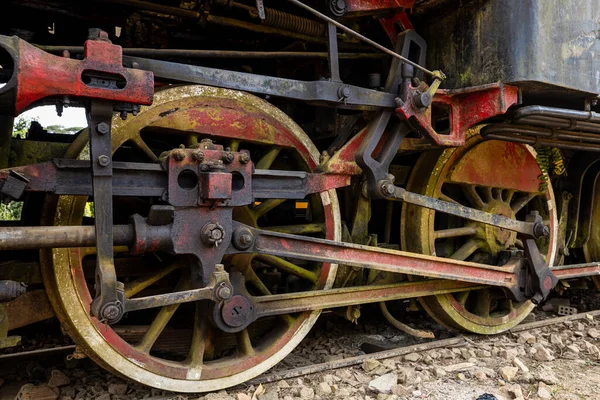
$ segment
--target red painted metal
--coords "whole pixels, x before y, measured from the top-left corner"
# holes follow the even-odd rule
[[[418,108],[414,103],[412,93],[408,97],[404,105],[396,110],[400,117],[407,120],[413,127],[433,144],[442,146],[455,147],[462,146],[465,142],[465,134],[467,129],[489,118],[505,113],[509,107],[517,103],[518,99],[518,87],[512,86],[497,83],[456,90],[438,90],[430,107],[423,109]],[[437,132],[432,125],[432,110],[446,114],[451,124],[447,132]],[[416,92],[416,88],[411,88],[412,92]]]
[[[518,280],[515,270],[519,268],[518,265],[498,267],[481,264],[381,248],[302,237],[264,231],[260,231],[256,238],[255,247],[256,251],[279,256],[317,261],[332,262],[352,266],[390,272],[444,279],[457,280],[479,284],[483,284],[503,287],[514,290],[518,284]]]
[[[401,31],[410,29],[414,29],[414,28],[407,15],[405,11],[400,11],[390,18],[379,18],[379,22],[390,39],[393,45],[395,46],[397,39],[398,35]],[[400,30],[397,28],[401,28]]]
[[[406,8],[412,8],[416,0],[345,0],[347,13],[361,13],[361,14],[373,12],[379,12],[383,10],[390,10]]]
[[[76,60],[49,54],[33,46],[22,40],[17,39],[14,59],[15,65],[15,72],[13,76],[16,86],[15,116],[19,114],[32,104],[41,99],[52,96],[71,96],[144,105],[152,104],[154,89],[154,78],[152,72],[127,68],[122,66],[122,51],[121,47],[104,40],[89,40],[85,42],[84,51],[84,60]],[[87,75],[110,78],[117,78],[123,82],[122,87],[105,87],[93,86],[85,82]],[[13,84],[9,80],[8,87]]]
[[[477,144],[456,164],[450,175],[450,182],[517,190],[530,193],[538,192],[541,184],[540,178],[541,172],[534,155],[522,145],[514,143],[491,140]]]

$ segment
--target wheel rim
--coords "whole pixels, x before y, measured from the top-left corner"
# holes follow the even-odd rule
[[[448,201],[456,201],[467,206],[523,220],[524,214],[532,210],[539,211],[545,222],[550,225],[550,238],[538,241],[538,246],[551,266],[556,252],[557,228],[556,208],[550,184],[544,192],[538,192],[540,171],[531,148],[518,144],[496,141],[482,141],[479,135],[471,133],[464,147],[437,152],[424,153],[417,162],[407,185],[408,190]],[[404,204],[401,218],[402,248],[408,251],[491,264],[497,264],[502,251],[505,247],[522,248],[514,232],[470,222],[422,208]],[[500,290],[492,288],[476,291],[427,297],[420,299],[421,304],[436,321],[449,328],[463,330],[481,334],[492,334],[510,329],[524,319],[535,306],[529,301],[518,303],[508,300]]]
[[[113,371],[147,385],[163,389],[186,392],[212,391],[239,384],[263,372],[281,360],[303,339],[321,311],[308,312],[292,316],[284,316],[274,321],[257,321],[259,334],[253,333],[253,325],[232,338],[218,332],[206,322],[206,304],[199,302],[194,310],[165,306],[149,324],[149,328],[137,344],[127,342],[118,327],[108,327],[89,315],[90,294],[83,266],[86,249],[55,249],[42,252],[43,276],[55,309],[67,331],[91,358]],[[156,152],[151,149],[159,146],[163,137],[189,144],[201,137],[207,137],[236,149],[242,147],[261,153],[256,168],[295,166],[310,171],[318,164],[318,152],[304,132],[286,115],[271,105],[251,95],[233,91],[199,86],[181,86],[167,89],[156,94],[153,106],[144,108],[138,116],[125,121],[115,119],[113,123],[113,150],[116,161],[131,149],[140,157],[156,161]],[[263,295],[277,288],[286,291],[329,288],[335,278],[336,264],[313,264],[301,267],[281,258],[262,256],[235,256],[225,260],[227,266],[233,265],[244,275],[248,289],[255,295]],[[313,218],[312,223],[288,225],[272,228],[282,231],[295,231],[339,241],[340,219],[335,190],[310,197],[307,207]],[[187,357],[182,359],[153,352],[152,347],[160,336],[155,333],[160,327],[173,321],[173,315],[184,311],[192,314],[191,338]],[[82,223],[86,197],[61,196],[48,202],[45,212],[47,223],[57,225],[77,225]],[[266,198],[259,206],[234,209],[234,218],[254,226],[269,225],[268,217],[290,204]],[[153,284],[172,279],[180,273],[179,285],[185,284],[185,276],[177,266],[187,261],[179,258],[160,270],[160,277]],[[81,135],[69,150],[67,157],[85,158],[88,153],[86,135]],[[292,282],[283,289],[263,278],[274,271]],[[131,296],[146,287],[138,280],[126,287]],[[234,340],[233,351],[230,345],[220,354],[219,344]]]

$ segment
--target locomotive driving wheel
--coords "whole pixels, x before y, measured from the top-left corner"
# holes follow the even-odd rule
[[[540,190],[540,180],[541,172],[532,150],[524,145],[498,141],[483,141],[478,134],[470,134],[465,146],[446,150],[442,152],[426,152],[417,161],[408,183],[407,190],[522,221],[529,212],[538,211],[550,229],[550,236],[536,242],[548,265],[553,264],[557,243],[557,220],[555,202],[549,181],[545,190]],[[402,246],[404,250],[454,259],[497,265],[502,265],[511,254],[518,254],[524,245],[515,232],[466,220],[405,203],[402,210],[401,225]],[[492,334],[510,329],[524,319],[535,306],[531,301],[515,302],[507,298],[502,291],[492,288],[459,293],[425,297],[420,299],[421,304],[434,319],[446,327],[482,334]]]
[[[321,311],[316,311],[259,319],[241,332],[230,334],[222,332],[211,322],[208,300],[127,313],[117,325],[108,325],[89,314],[93,294],[94,249],[72,248],[43,251],[41,256],[44,281],[55,310],[64,328],[88,356],[109,370],[152,387],[182,392],[200,392],[218,390],[244,382],[269,369],[286,356],[307,334]],[[203,139],[210,139],[234,151],[248,150],[257,169],[271,168],[310,171],[317,165],[319,154],[307,135],[286,115],[275,107],[254,96],[239,92],[200,86],[178,86],[157,92],[152,106],[143,108],[138,116],[113,122],[113,152],[115,161],[157,162],[160,154],[182,144],[191,145]],[[340,216],[336,194],[333,190],[310,196],[303,204],[275,199],[258,199],[253,205],[233,208],[234,219],[263,229],[340,240]],[[305,262],[264,255],[227,257],[222,261],[231,276],[242,276],[246,291],[255,296],[329,288],[335,278],[336,264]],[[152,253],[137,257],[127,256],[126,249],[114,248],[117,279],[124,283],[126,298],[184,290],[190,286],[189,258],[161,253]],[[45,207],[45,223],[51,225],[93,225],[87,197],[61,196],[49,198]],[[131,214],[147,214],[150,205],[162,201],[155,198],[120,198],[114,197],[114,224],[126,223]],[[66,157],[86,159],[90,155],[86,134],[78,136]]]

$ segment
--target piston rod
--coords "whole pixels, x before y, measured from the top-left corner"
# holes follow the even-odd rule
[[[96,245],[96,236],[94,226],[42,226],[38,227],[0,227],[0,251],[15,250],[22,250],[46,248],[92,247]],[[130,225],[114,225],[113,229],[114,245],[130,245],[134,238],[134,228]]]

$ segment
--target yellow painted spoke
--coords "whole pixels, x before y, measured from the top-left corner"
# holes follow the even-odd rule
[[[490,314],[491,295],[489,290],[485,289],[484,290],[476,291],[476,303],[474,313],[480,317],[489,318]]]
[[[470,185],[463,185],[461,187],[464,194],[467,198],[472,206],[478,209],[483,209],[485,205],[484,201],[481,198],[477,192],[474,186]]]
[[[274,147],[272,147],[266,152],[256,164],[256,169],[269,169],[275,160],[278,155],[280,151],[280,148]]]
[[[246,281],[252,284],[258,291],[262,295],[271,295],[270,291],[258,277],[252,268],[247,268],[247,272],[245,276]],[[295,320],[288,314],[284,314],[279,316],[283,321],[289,325],[293,324]]]
[[[162,307],[139,343],[135,346],[140,352],[149,353],[154,344],[178,308],[180,304],[174,304]]]
[[[257,206],[252,209],[252,213],[253,213],[256,219],[264,215],[268,212],[272,210],[284,202],[285,202],[285,199],[270,199],[263,202]]]
[[[503,195],[503,201],[509,204],[511,203],[514,195],[516,191],[511,189],[506,189],[508,190],[504,190]]]
[[[488,203],[494,199],[492,188],[488,187],[483,187],[481,188],[485,198],[485,201]]]
[[[264,254],[257,254],[255,258],[267,264],[280,270],[307,280],[313,283],[317,283],[319,277],[313,272],[300,267],[280,257]]]
[[[474,239],[470,239],[464,244],[455,252],[454,252],[450,258],[457,260],[461,260],[463,261],[467,259],[471,255],[479,248],[479,241]]]
[[[187,359],[188,368],[187,379],[198,380],[200,379],[202,370],[204,355],[208,339],[208,323],[206,318],[208,311],[205,302],[197,302],[195,312],[193,333],[192,336],[191,344]]]
[[[240,142],[239,140],[234,139],[232,140],[231,141],[229,147],[232,152],[236,152],[239,150],[239,146]]]
[[[126,298],[130,298],[134,296],[146,288],[155,283],[172,272],[176,270],[181,267],[176,263],[171,263],[168,267],[161,270],[155,273],[149,274],[125,285],[125,294]]]
[[[252,356],[255,352],[251,342],[248,330],[245,329],[235,334],[238,351],[245,356]]]
[[[132,142],[135,146],[137,148],[143,152],[150,160],[154,162],[158,161],[158,158],[146,143],[140,136],[137,136],[132,139]]]
[[[80,248],[80,253],[82,258],[88,255],[91,255],[96,254],[96,247],[87,247],[83,248]],[[129,250],[128,246],[113,246],[113,251],[115,254],[120,253],[127,253],[130,251]]]
[[[529,193],[523,196],[522,196],[516,200],[514,204],[510,205],[512,209],[515,214],[521,210],[524,207],[532,200],[539,195],[536,193]]]
[[[279,226],[265,227],[260,229],[268,230],[275,232],[291,234],[302,234],[321,233],[325,233],[325,225],[321,223],[314,223],[310,224],[303,224],[295,225]]]
[[[448,196],[442,193],[439,198],[441,200],[448,202],[454,203],[456,204],[460,204],[459,202]]]
[[[449,238],[453,237],[466,236],[473,235],[477,233],[477,228],[473,226],[467,226],[465,227],[448,229],[438,230],[434,232],[435,239]]]
[[[170,304],[172,305],[163,306],[156,316],[140,341],[135,347],[140,351],[145,353],[149,353],[154,344],[160,335],[164,330],[166,326],[177,310],[180,304]],[[180,279],[174,290],[177,291],[187,290],[189,287],[189,278],[186,273]]]
[[[467,300],[471,291],[466,291],[462,292],[459,292],[454,294],[455,299],[463,306],[465,306]]]

